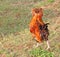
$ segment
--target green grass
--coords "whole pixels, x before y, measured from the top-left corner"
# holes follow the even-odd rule
[[[48,0],[44,1],[40,0],[36,1],[38,0],[0,0],[0,57],[28,57],[32,56],[36,57],[36,56],[40,57],[44,56],[42,57],[46,56],[44,57],[48,56],[49,57],[51,55],[54,57],[60,57],[60,38],[59,40],[60,34],[60,24],[59,26],[60,22],[60,16],[59,18],[60,6],[59,8],[60,3],[57,3],[56,7],[54,9],[54,2],[57,2],[54,0]],[[42,6],[47,8],[43,10],[44,15],[43,18],[44,22],[46,22],[50,23],[49,27],[50,33],[49,37],[51,48],[52,51],[50,52],[51,51],[47,51],[45,50],[46,46],[46,42],[45,42],[41,45],[42,49],[38,48],[35,49],[34,46],[36,43],[33,39],[32,41],[32,37],[29,31],[29,24],[32,16],[31,15],[31,9],[35,7],[40,7]],[[48,8],[47,6],[51,5],[51,3],[53,7],[52,8],[50,7]],[[31,50],[31,54],[30,52]],[[47,54],[49,55],[46,55]]]
[[[7,2],[6,0],[4,4],[4,1],[1,1],[2,4],[0,6],[1,9],[0,10],[1,13],[0,13],[1,15],[0,15],[0,21],[2,23],[0,28],[1,29],[0,32],[4,33],[4,32],[7,32],[10,33],[10,32],[12,33],[17,31],[21,31],[21,29],[23,29],[28,26],[26,25],[25,24],[28,24],[28,19],[30,18],[28,17],[30,14],[27,13],[29,12],[28,5],[25,5],[25,6],[21,4],[21,5],[20,4],[15,6],[13,5],[13,3],[18,3],[18,1],[15,1],[15,2],[9,1]],[[20,2],[20,3],[22,3]],[[24,23],[26,23],[24,24]],[[12,3],[11,2],[12,2]],[[27,6],[27,7],[26,7]],[[23,23],[22,23],[23,22]]]
[[[30,51],[31,55],[31,57],[54,57],[54,53],[46,50],[44,50],[40,48],[35,48],[37,49],[32,49],[34,50]]]
[[[46,0],[51,3],[55,1],[56,0]]]
[[[54,0],[47,0],[45,1],[41,1],[34,5],[32,6],[35,7],[39,7],[46,6],[53,3],[54,2],[56,1]]]

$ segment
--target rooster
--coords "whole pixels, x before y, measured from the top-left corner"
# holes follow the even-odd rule
[[[48,23],[45,24],[42,19],[43,13],[42,8],[36,8],[32,9],[32,16],[33,16],[30,22],[29,27],[31,33],[34,39],[35,37],[36,41],[38,41],[40,43],[44,41],[44,39],[47,43],[47,47],[48,45],[47,49],[51,48],[50,47],[48,39],[49,32],[48,27]],[[38,45],[37,44],[37,46],[38,46]]]

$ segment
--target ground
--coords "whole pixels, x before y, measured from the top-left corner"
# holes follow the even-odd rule
[[[0,0],[0,57],[31,57],[30,55],[30,51],[35,48],[34,45],[36,45],[37,42],[33,40],[30,32],[29,31],[29,23],[32,17],[31,13],[31,9],[35,7],[42,7],[43,9],[44,16],[43,17],[44,22],[47,23],[47,22],[50,23],[49,28],[50,36],[49,34],[49,39],[51,48],[51,52],[55,53],[54,54],[54,57],[60,57],[60,0],[50,0],[52,1],[48,0],[43,0],[45,1],[39,0]],[[40,47],[45,50],[46,48],[46,42],[43,42],[43,43]]]

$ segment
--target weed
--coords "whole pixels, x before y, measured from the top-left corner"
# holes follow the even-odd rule
[[[44,50],[40,48],[35,48],[37,49],[33,49],[30,53],[31,56],[34,57],[54,57],[54,53],[52,52],[50,52],[46,50]]]
[[[54,2],[54,0],[46,0],[50,3]]]

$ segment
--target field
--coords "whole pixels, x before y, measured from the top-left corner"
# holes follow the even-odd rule
[[[39,56],[46,53],[45,52],[47,53],[45,54],[53,54],[53,56],[49,56],[51,57],[60,57],[60,0],[43,0],[45,1],[41,0],[0,0],[0,57],[42,57],[42,56]],[[49,38],[51,49],[50,51],[46,51],[46,43],[47,42],[42,42],[44,43],[39,46],[41,47],[35,48],[35,46],[37,42],[33,40],[30,32],[29,31],[29,23],[32,17],[31,10],[31,9],[35,7],[42,7],[44,8],[43,11],[44,14],[43,19],[45,23],[50,23],[49,27],[49,31],[50,33]],[[39,51],[41,51],[42,49],[42,53],[38,55]],[[43,56],[44,57],[44,56],[47,57],[47,56],[44,55]]]

